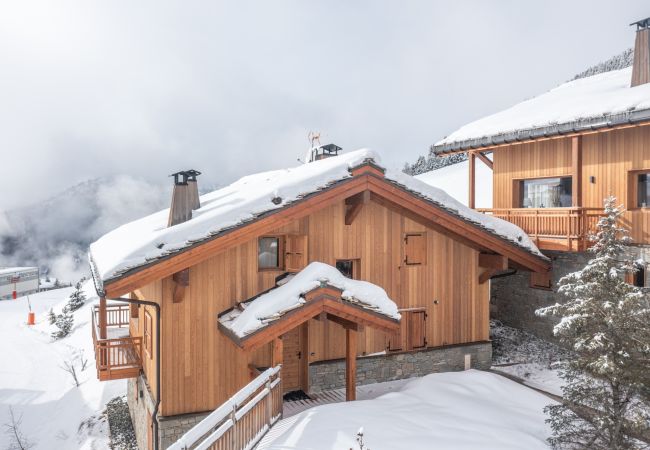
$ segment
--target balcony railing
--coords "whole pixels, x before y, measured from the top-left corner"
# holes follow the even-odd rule
[[[522,228],[535,242],[540,249],[545,250],[584,251],[589,245],[588,237],[595,229],[599,219],[603,214],[603,210],[598,208],[571,207],[573,208],[538,208],[478,209],[478,211],[506,220]]]
[[[97,374],[100,381],[137,377],[141,368],[141,359],[142,341],[141,337],[130,337],[129,332],[129,324],[130,316],[129,305],[109,305],[106,309],[106,338],[102,339],[98,324],[100,323],[99,317],[100,311],[98,306],[94,307],[92,313],[92,330],[95,353]]]

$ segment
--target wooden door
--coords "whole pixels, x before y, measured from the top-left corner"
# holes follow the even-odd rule
[[[284,393],[303,389],[302,374],[303,374],[302,365],[303,360],[308,356],[303,352],[302,333],[300,325],[282,336],[283,346],[282,384]]]
[[[422,309],[417,311],[411,311],[408,315],[408,340],[409,344],[408,346],[409,350],[416,349],[420,349],[426,347],[427,344],[426,339],[426,312]]]

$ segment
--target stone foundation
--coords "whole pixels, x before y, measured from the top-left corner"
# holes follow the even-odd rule
[[[155,407],[155,403],[151,394],[147,383],[142,375],[137,378],[129,378],[127,384],[127,401],[136,437],[137,444],[140,449],[148,449],[148,437],[153,435],[153,431],[148,434],[148,427],[150,423],[149,418],[151,417]]]
[[[552,290],[530,288],[530,273],[522,271],[510,276],[491,280],[491,318],[498,320],[509,326],[528,331],[545,340],[554,340],[553,327],[557,323],[557,319],[550,317],[539,317],[535,315],[535,311],[540,308],[550,306],[556,303],[561,303],[565,300],[564,296],[557,292],[559,280],[569,273],[581,270],[592,256],[588,253],[578,253],[543,251],[546,255],[552,259]],[[630,248],[631,258],[636,259],[642,259],[650,264],[650,246],[635,246]],[[646,270],[646,285],[650,284],[650,271]]]
[[[187,414],[168,417],[159,417],[159,429],[160,449],[164,450],[177,441],[180,437],[206,417],[210,413],[200,413],[198,414]]]
[[[476,343],[427,349],[422,351],[394,353],[361,357],[357,358],[357,370],[356,375],[357,385],[362,385],[414,377],[419,377],[433,373],[465,370],[465,355],[470,355],[470,367],[477,369],[488,369],[491,365],[492,347],[490,342]],[[316,393],[325,390],[341,388],[345,386],[345,359],[312,363],[309,368],[310,384],[310,392]]]

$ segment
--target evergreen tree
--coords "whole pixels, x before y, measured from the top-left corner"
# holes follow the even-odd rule
[[[48,321],[50,325],[54,325],[56,323],[57,317],[52,308],[51,308],[48,313]]]
[[[55,324],[58,329],[51,334],[52,338],[56,339],[60,339],[68,336],[71,330],[74,323],[74,318],[72,314],[64,308],[64,312],[57,316]]]
[[[561,343],[575,351],[575,357],[567,362],[561,374],[565,382],[563,389],[563,403],[546,407],[554,435],[548,440],[555,449],[628,449],[645,448],[634,437],[650,432],[650,396],[648,392],[650,385],[650,302],[641,289],[625,282],[625,275],[635,270],[635,264],[627,254],[629,239],[627,231],[618,225],[623,209],[615,205],[616,199],[611,197],[605,200],[605,216],[599,220],[596,236],[590,237],[595,244],[589,250],[594,256],[582,270],[563,277],[559,283],[559,292],[567,298],[566,302],[538,310],[538,315],[562,317],[553,330]]]
[[[84,280],[83,278],[78,282],[77,282],[75,286],[75,290],[70,296],[68,302],[66,306],[67,311],[71,312],[75,311],[83,306],[85,302],[86,298],[85,294],[82,289],[82,284]]]
[[[429,157],[419,156],[415,163],[411,164],[406,163],[403,172],[412,175],[417,175],[444,167],[464,161],[468,158],[466,154],[454,154],[446,156],[439,156],[430,148],[428,156]]]

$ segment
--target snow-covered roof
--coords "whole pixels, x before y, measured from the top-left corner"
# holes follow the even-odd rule
[[[201,207],[193,212],[193,219],[167,228],[168,208],[115,229],[90,245],[90,259],[95,281],[103,282],[119,277],[129,271],[207,240],[222,232],[247,224],[263,214],[280,209],[352,176],[350,169],[366,163],[380,164],[380,157],[371,150],[363,149],[288,169],[265,172],[244,177],[228,186],[201,196]],[[463,205],[442,191],[397,170],[387,169],[385,173],[385,179],[465,220],[474,224],[540,257],[545,259],[527,235],[517,226],[505,221],[479,213]]]
[[[467,124],[435,144],[434,151],[440,153],[476,148],[555,135],[563,134],[650,120],[650,83],[630,88],[632,67],[624,69],[601,73],[588,77],[569,81],[543,94],[515,105],[505,110]]]
[[[355,305],[397,320],[401,317],[395,302],[389,298],[384,289],[369,282],[350,279],[345,277],[334,267],[321,262],[312,262],[301,271],[294,275],[290,280],[276,288],[249,301],[240,304],[241,308],[234,308],[221,316],[218,321],[237,336],[242,338],[268,325],[278,319],[291,310],[298,308],[306,303],[305,294],[324,285],[334,287],[342,291],[341,298]]]
[[[0,275],[12,274],[16,273],[38,271],[38,267],[3,267],[1,268],[0,269]]]

